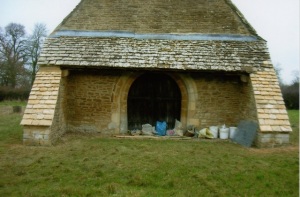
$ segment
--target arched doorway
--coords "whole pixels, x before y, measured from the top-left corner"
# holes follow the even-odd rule
[[[127,102],[128,129],[141,129],[143,124],[149,123],[154,126],[157,120],[166,121],[169,129],[173,128],[175,123],[175,119],[180,120],[181,106],[181,93],[179,88],[176,82],[170,76],[160,73],[145,73],[136,79],[131,86],[129,92]]]

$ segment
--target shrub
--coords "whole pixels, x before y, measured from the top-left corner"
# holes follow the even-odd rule
[[[30,90],[24,89],[14,89],[6,87],[0,87],[0,101],[7,100],[21,100],[23,101],[28,99],[30,92]]]
[[[299,109],[299,82],[294,82],[293,84],[289,85],[285,85],[281,86],[281,90],[282,90],[283,97],[285,104],[288,109]]]

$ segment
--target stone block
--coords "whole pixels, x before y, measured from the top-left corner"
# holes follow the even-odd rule
[[[289,119],[288,115],[284,114],[280,114],[276,115],[276,118],[280,120],[289,120]]]
[[[266,119],[270,118],[270,115],[265,113],[258,113],[258,118],[261,119]]]
[[[271,126],[271,127],[274,133],[275,132],[281,132],[282,131],[280,126]]]
[[[272,133],[260,133],[257,135],[256,144],[257,146],[262,148],[265,147],[273,147],[285,145],[289,144],[289,133],[281,133],[276,132]]]
[[[47,127],[41,126],[24,126],[23,129],[23,144],[26,145],[51,145],[51,141],[49,137],[50,129],[50,127],[46,126]]]
[[[263,132],[268,132],[273,131],[272,127],[269,125],[260,125],[260,131]]]
[[[292,128],[289,126],[280,126],[281,131],[284,132],[292,132]]]
[[[38,125],[47,126],[51,126],[52,124],[52,120],[40,120],[38,123]]]
[[[32,120],[30,119],[25,119],[23,118],[20,124],[23,125],[31,125],[32,124]]]
[[[44,109],[43,112],[43,114],[54,115],[54,109]]]

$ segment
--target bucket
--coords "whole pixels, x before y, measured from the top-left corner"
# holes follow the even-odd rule
[[[214,138],[218,138],[218,127],[216,126],[210,126],[209,129],[210,130],[214,137]]]
[[[228,139],[229,135],[229,128],[220,128],[220,139]]]
[[[237,129],[237,127],[230,127],[229,130],[229,138],[231,139],[235,136]]]

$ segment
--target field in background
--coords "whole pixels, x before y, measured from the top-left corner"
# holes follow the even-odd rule
[[[106,138],[102,138],[98,136],[69,134],[64,137],[58,145],[51,147],[35,147],[22,145],[22,129],[19,123],[21,119],[21,114],[0,115],[0,196],[295,196],[299,197],[299,110],[288,111],[294,132],[291,136],[291,145],[287,147],[268,149],[245,148],[228,141],[215,140],[185,141],[163,140],[141,140]]]
[[[26,106],[27,102],[23,101],[1,101],[0,104],[0,106]]]

